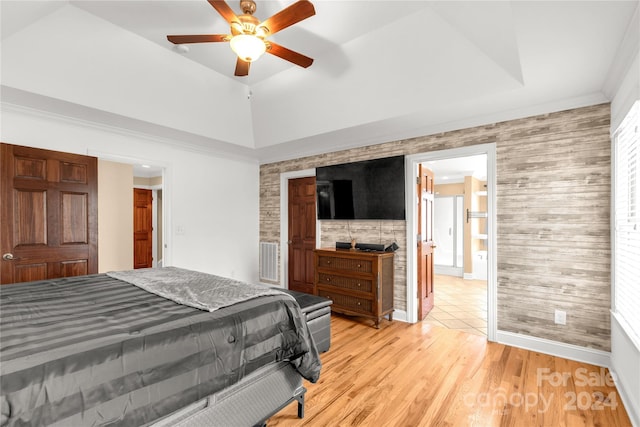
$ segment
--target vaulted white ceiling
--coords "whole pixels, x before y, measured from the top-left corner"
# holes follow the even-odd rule
[[[314,0],[316,15],[272,36],[277,43],[316,59],[313,65],[305,70],[269,54],[252,64],[249,77],[233,77],[235,58],[228,46],[222,43],[191,45],[185,54],[166,40],[166,34],[205,34],[229,32],[227,23],[205,0],[147,1],[5,1],[0,2],[2,25],[2,101],[4,106],[20,105],[154,135],[180,144],[256,158],[264,162],[395,140],[534,114],[609,101],[607,86],[615,60],[628,53],[619,50],[626,33],[639,30],[630,26],[639,1],[368,1]],[[292,1],[258,1],[256,17],[263,20],[289,5]],[[237,0],[230,3],[233,9],[240,14]]]

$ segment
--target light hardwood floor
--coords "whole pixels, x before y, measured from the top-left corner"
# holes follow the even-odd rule
[[[516,348],[488,342],[485,337],[423,323],[411,324],[384,320],[379,331],[371,326],[371,322],[332,315],[332,343],[330,351],[322,355],[323,369],[320,380],[316,384],[304,383],[307,388],[305,419],[296,418],[296,407],[293,403],[268,421],[268,426],[479,426],[598,426],[607,427],[631,425],[616,388],[607,384],[610,380],[605,370],[598,367]]]

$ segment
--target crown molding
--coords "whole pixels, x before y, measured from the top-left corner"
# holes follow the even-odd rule
[[[244,161],[257,162],[257,156],[254,148],[241,146],[215,140],[198,135],[137,120],[111,113],[86,107],[4,86],[2,86],[2,98],[0,102],[0,110],[66,123],[70,125],[121,135],[127,137],[166,145],[178,149],[212,156]]]
[[[609,69],[603,85],[602,90],[609,100],[612,100],[620,88],[625,77],[631,68],[633,62],[640,51],[640,1],[638,1],[637,6],[630,22],[626,29],[623,39],[619,46]]]

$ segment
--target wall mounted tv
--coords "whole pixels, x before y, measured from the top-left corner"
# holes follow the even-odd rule
[[[319,220],[405,220],[405,169],[404,156],[390,157],[316,168],[317,216]]]

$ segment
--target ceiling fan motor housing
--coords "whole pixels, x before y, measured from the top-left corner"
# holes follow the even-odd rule
[[[265,35],[263,31],[256,31],[260,22],[259,20],[251,15],[241,15],[237,17],[238,21],[234,22],[230,25],[230,29],[233,36],[241,34],[251,35],[255,35],[264,38]]]
[[[229,42],[233,51],[238,55],[234,76],[247,76],[249,71],[249,64],[266,52],[304,68],[310,67],[314,59],[274,43],[266,40],[267,37],[316,14],[312,3],[308,0],[297,0],[289,6],[273,15],[262,22],[253,16],[256,9],[256,4],[254,0],[240,0],[240,8],[244,14],[238,16],[229,6],[225,0],[207,0],[210,5],[225,19],[230,26],[230,34],[173,35],[168,35],[167,39],[172,43],[178,45],[186,43],[206,43]]]

